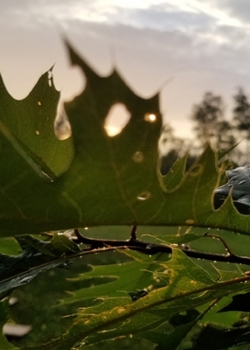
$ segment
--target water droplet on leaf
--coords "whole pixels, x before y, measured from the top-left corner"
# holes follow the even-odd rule
[[[148,122],[152,123],[156,121],[157,119],[156,115],[152,113],[148,113],[144,115],[144,119],[147,123]]]
[[[147,191],[143,191],[145,192],[140,193],[137,197],[138,200],[143,201],[144,201],[150,198],[151,194],[151,193]]]
[[[138,151],[133,154],[132,158],[134,162],[138,163],[142,162],[144,158],[144,154],[142,152]]]
[[[191,225],[195,223],[196,222],[192,219],[187,219],[185,222],[186,224]]]

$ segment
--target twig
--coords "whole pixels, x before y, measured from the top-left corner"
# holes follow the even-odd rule
[[[132,226],[130,239],[126,240],[118,240],[94,239],[83,236],[77,228],[74,231],[77,238],[74,241],[79,244],[79,243],[83,243],[90,246],[89,250],[110,247],[116,248],[119,247],[126,247],[132,250],[136,250],[148,255],[153,255],[159,253],[166,253],[171,254],[173,249],[176,246],[162,244],[158,244],[147,242],[137,239],[136,234],[136,226]],[[220,237],[215,235],[211,235],[205,234],[205,236],[210,237],[216,238],[221,240],[228,254],[220,254],[205,252],[198,251],[193,249],[186,245],[181,245],[177,248],[181,250],[189,257],[204,260],[214,261],[218,262],[235,263],[239,263],[247,265],[250,265],[250,257],[244,256],[239,256],[234,254],[230,249],[225,241]]]
[[[208,234],[208,232],[207,232],[203,235],[206,237],[215,238],[221,241],[227,253],[227,255],[236,256],[238,256],[232,252],[225,240],[221,237],[217,235],[212,234]]]

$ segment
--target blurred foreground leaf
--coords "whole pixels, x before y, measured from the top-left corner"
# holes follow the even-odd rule
[[[2,80],[0,82],[0,150],[1,154],[0,173],[0,211],[1,235],[16,234],[16,227],[19,234],[98,225],[195,225],[237,230],[248,234],[250,223],[249,216],[241,216],[234,207],[230,198],[216,211],[213,206],[213,192],[219,184],[224,167],[217,168],[218,155],[208,146],[202,155],[186,173],[185,166],[187,156],[176,161],[168,175],[162,176],[159,170],[158,142],[162,125],[158,94],[148,99],[141,98],[132,91],[116,70],[106,77],[101,77],[66,43],[72,65],[78,66],[86,77],[86,87],[82,93],[64,106],[72,127],[72,136],[69,140],[60,141],[56,139],[53,130],[59,96],[53,84],[52,69],[42,76],[32,91],[25,99],[18,101],[12,98],[7,91]],[[129,122],[119,134],[113,137],[108,136],[104,127],[106,117],[113,106],[123,104],[131,116]]]

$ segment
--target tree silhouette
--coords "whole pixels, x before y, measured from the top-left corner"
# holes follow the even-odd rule
[[[206,92],[201,103],[194,106],[193,111],[191,117],[195,124],[194,129],[193,129],[196,135],[196,139],[193,143],[193,148],[197,150],[208,140],[211,142],[212,146],[223,151],[225,151],[233,146],[235,142],[235,139],[233,133],[233,128],[229,121],[225,120],[224,113],[224,104],[222,98],[219,96],[217,96],[210,92]]]
[[[248,101],[248,99],[243,89],[239,87],[237,91],[236,95],[234,95],[235,106],[233,110],[233,120],[235,129],[238,135],[237,134],[238,138],[242,140],[241,145],[242,149],[243,147],[245,148],[244,157],[245,162],[249,161],[250,147],[250,105]]]
[[[247,97],[242,88],[238,88],[236,95],[234,96],[234,100],[236,105],[234,109],[233,110],[233,118],[236,123],[236,126],[238,130],[245,131],[249,138],[250,132],[250,105],[248,101]]]

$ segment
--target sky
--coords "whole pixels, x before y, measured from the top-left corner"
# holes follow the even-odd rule
[[[100,75],[108,75],[115,65],[130,87],[142,97],[149,97],[160,90],[160,104],[164,120],[173,127],[177,136],[190,138],[192,125],[190,119],[193,105],[200,102],[205,92],[209,91],[222,96],[225,102],[226,112],[229,117],[232,107],[232,97],[240,85],[250,95],[250,4],[249,0],[119,0],[0,0],[0,72],[11,95],[18,99],[24,98],[30,91],[42,73],[46,72],[55,62],[54,77],[56,88],[61,91],[62,100],[69,100],[81,92],[85,84],[84,77],[80,75],[79,69],[70,67],[62,39],[61,34],[66,35],[76,49],[92,66]]]

